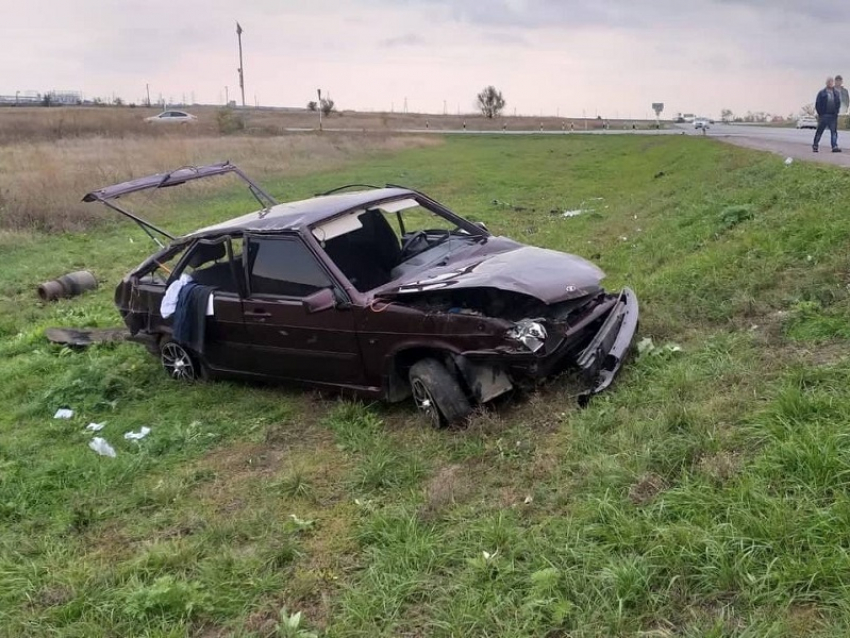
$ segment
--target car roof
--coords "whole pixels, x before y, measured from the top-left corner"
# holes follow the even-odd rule
[[[194,238],[220,235],[231,233],[296,231],[349,211],[396,199],[419,195],[414,190],[396,187],[388,187],[367,190],[353,191],[322,196],[280,204],[197,230],[184,236],[184,238]]]

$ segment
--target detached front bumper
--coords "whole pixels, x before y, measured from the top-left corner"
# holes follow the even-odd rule
[[[623,288],[613,308],[600,329],[589,344],[577,357],[576,364],[592,385],[589,389],[579,396],[579,404],[585,406],[591,397],[610,386],[620,369],[636,333],[639,319],[639,308],[636,296],[631,289]]]

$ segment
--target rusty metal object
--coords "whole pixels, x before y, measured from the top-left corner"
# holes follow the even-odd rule
[[[56,279],[45,282],[38,286],[38,295],[44,301],[54,301],[58,299],[76,296],[90,290],[96,289],[97,285],[97,281],[92,273],[85,271],[76,271],[62,276]]]

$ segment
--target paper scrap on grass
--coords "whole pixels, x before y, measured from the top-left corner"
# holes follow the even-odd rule
[[[61,408],[56,411],[53,418],[56,419],[69,419],[73,417],[74,411],[70,409],[65,408]]]
[[[107,456],[113,458],[117,457],[114,449],[106,440],[100,437],[94,437],[88,444],[89,448],[91,449],[101,456]]]
[[[642,355],[645,354],[656,355],[677,353],[682,352],[682,348],[678,345],[674,343],[665,344],[664,346],[656,346],[650,337],[646,337],[637,344],[638,353]]]
[[[96,423],[92,422],[87,425],[86,428],[87,431],[97,432],[101,430],[105,427],[105,422],[103,423]]]
[[[144,426],[137,432],[130,431],[124,434],[124,440],[138,440],[142,439],[148,435],[151,431],[150,427]]]

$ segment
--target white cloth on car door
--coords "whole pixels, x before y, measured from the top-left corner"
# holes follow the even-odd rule
[[[178,301],[180,292],[185,285],[193,280],[190,274],[182,274],[179,278],[171,283],[168,287],[160,305],[160,313],[163,319],[167,319],[174,314]],[[210,294],[206,311],[206,316],[214,316],[213,294]]]

